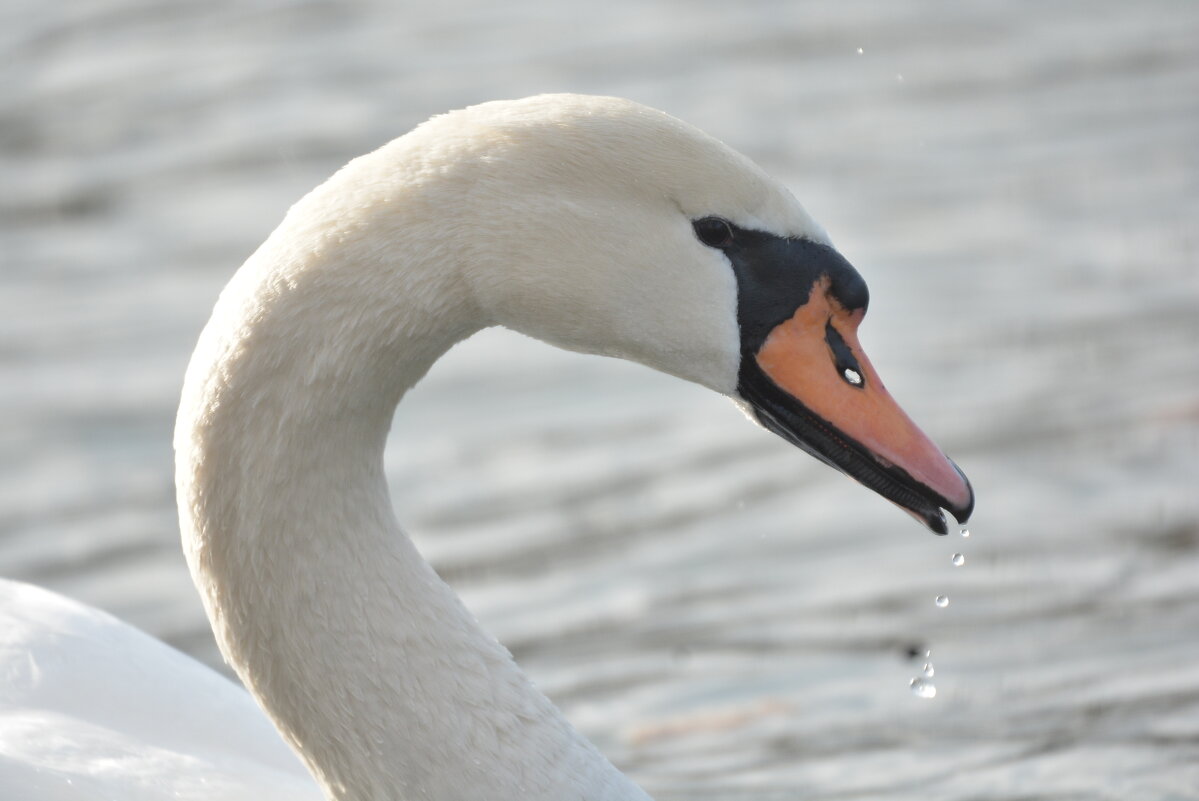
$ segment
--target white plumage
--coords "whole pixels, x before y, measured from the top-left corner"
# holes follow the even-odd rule
[[[321,793],[246,692],[205,666],[111,616],[36,587],[0,579],[0,799],[7,801],[75,801],[97,799],[127,801],[160,801],[173,798],[230,801],[300,801],[321,798]]]
[[[645,794],[611,766],[526,679],[504,648],[485,633],[399,530],[386,492],[381,453],[394,408],[402,396],[451,345],[485,326],[506,325],[565,348],[632,359],[731,395],[739,364],[736,283],[722,255],[696,240],[692,219],[715,214],[750,229],[828,241],[791,195],[745,158],[684,123],[626,100],[577,96],[547,96],[483,105],[442,116],[349,165],[294,206],[223,292],[188,369],[176,430],[177,484],[184,549],[222,652],[329,797],[341,799],[546,799],[644,799]],[[13,799],[103,798],[298,799],[320,795],[243,692],[205,668],[111,618],[35,589],[9,583],[3,587],[0,787]]]

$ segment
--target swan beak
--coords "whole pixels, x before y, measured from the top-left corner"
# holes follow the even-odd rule
[[[866,307],[847,308],[840,303],[826,276],[812,283],[810,294],[791,317],[771,328],[755,352],[744,353],[738,391],[764,426],[896,504],[939,535],[948,533],[943,508],[961,522],[967,521],[974,507],[974,492],[962,471],[924,434],[891,397],[861,347],[856,333]]]

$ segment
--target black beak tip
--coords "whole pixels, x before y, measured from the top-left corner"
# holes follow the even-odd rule
[[[968,492],[968,500],[966,504],[956,507],[946,503],[927,512],[924,516],[925,522],[929,529],[939,536],[946,536],[948,532],[948,525],[945,512],[953,516],[958,524],[965,524],[973,513],[975,504],[975,495],[969,481],[959,467],[951,461],[954,467],[966,485]]]
[[[961,477],[967,488],[969,498],[967,503],[963,506],[956,508],[951,507],[947,510],[952,514],[959,524],[965,524],[971,516],[975,507],[975,495],[972,486],[962,470],[951,459],[950,462]]]

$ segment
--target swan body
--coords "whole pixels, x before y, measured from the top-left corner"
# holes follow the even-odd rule
[[[205,666],[107,614],[39,588],[0,579],[0,799],[7,801],[79,801],[83,799],[119,799],[123,801],[158,801],[171,798],[240,801],[318,801],[322,794],[245,691]]]
[[[724,144],[660,112],[614,98],[555,95],[480,105],[434,119],[341,170],[298,203],[223,291],[188,368],[176,428],[176,479],[184,552],[223,654],[328,798],[367,801],[387,799],[644,799],[648,797],[578,734],[420,556],[393,516],[382,466],[383,445],[396,404],[442,353],[482,327],[506,325],[564,348],[631,359],[728,395],[766,427],[856,478],[943,534],[942,507],[965,520],[974,502],[966,479],[897,408],[862,352],[855,333],[868,301],[865,284],[789,191]],[[158,654],[156,664],[197,688],[196,703],[222,697],[238,722],[249,716],[243,700],[202,671]],[[263,762],[286,774],[289,760],[269,748]],[[116,626],[109,620],[74,610],[78,625]]]

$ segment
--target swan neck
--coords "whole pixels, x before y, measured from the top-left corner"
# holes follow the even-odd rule
[[[327,225],[298,225],[295,212],[244,267],[223,294],[189,367],[176,431],[177,481],[185,553],[224,656],[332,799],[645,798],[644,794],[612,767],[529,682],[503,647],[486,633],[420,555],[394,519],[383,469],[383,448],[396,403],[442,353],[482,324],[472,299],[455,277],[452,253],[406,241],[401,269],[349,234],[332,237]],[[436,262],[418,255],[429,250],[439,253]]]

